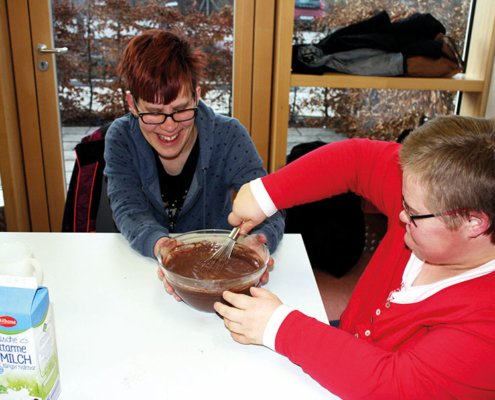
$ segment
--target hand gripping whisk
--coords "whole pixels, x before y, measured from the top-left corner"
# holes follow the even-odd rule
[[[240,225],[232,229],[228,237],[221,246],[221,247],[217,249],[213,255],[205,261],[202,267],[202,272],[207,272],[213,269],[221,268],[225,266],[230,258],[233,248],[240,234]]]

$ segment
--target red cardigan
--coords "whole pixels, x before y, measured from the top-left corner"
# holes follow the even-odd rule
[[[399,144],[358,139],[352,139],[325,146],[297,160],[281,170],[264,178],[263,183],[275,205],[280,209],[318,200],[351,190],[369,200],[388,217],[388,230],[357,285],[346,309],[342,315],[340,329],[333,328],[297,311],[290,313],[278,331],[275,344],[277,352],[286,356],[334,394],[344,398],[418,399],[435,398],[495,399],[495,272],[445,288],[427,299],[413,304],[397,304],[387,302],[388,293],[400,287],[404,270],[411,254],[403,242],[405,230],[398,217],[401,211],[402,174],[398,161]]]

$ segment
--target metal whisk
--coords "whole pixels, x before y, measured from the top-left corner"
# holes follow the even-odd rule
[[[202,267],[202,272],[207,272],[213,269],[221,268],[225,266],[230,258],[233,248],[240,234],[240,226],[238,226],[233,228],[227,239],[222,244],[214,253],[214,254],[205,261]]]

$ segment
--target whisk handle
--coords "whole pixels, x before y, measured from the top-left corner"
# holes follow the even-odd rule
[[[229,235],[229,238],[235,241],[237,241],[238,238],[240,234],[240,225],[234,228],[233,229]]]

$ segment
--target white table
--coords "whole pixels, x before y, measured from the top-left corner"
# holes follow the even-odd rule
[[[120,234],[72,233],[0,233],[0,242],[17,240],[29,243],[44,270],[44,286],[48,286],[54,318],[61,375],[62,392],[59,400],[128,399],[150,400],[157,399],[288,399],[292,398],[327,399],[333,396],[297,366],[282,356],[262,346],[241,345],[233,341],[218,315],[198,312],[183,303],[179,303],[166,293],[157,275],[157,261],[142,256],[130,248],[124,237]],[[266,288],[274,292],[287,304],[327,323],[327,318],[310,264],[300,235],[286,235],[274,255],[275,265]]]

